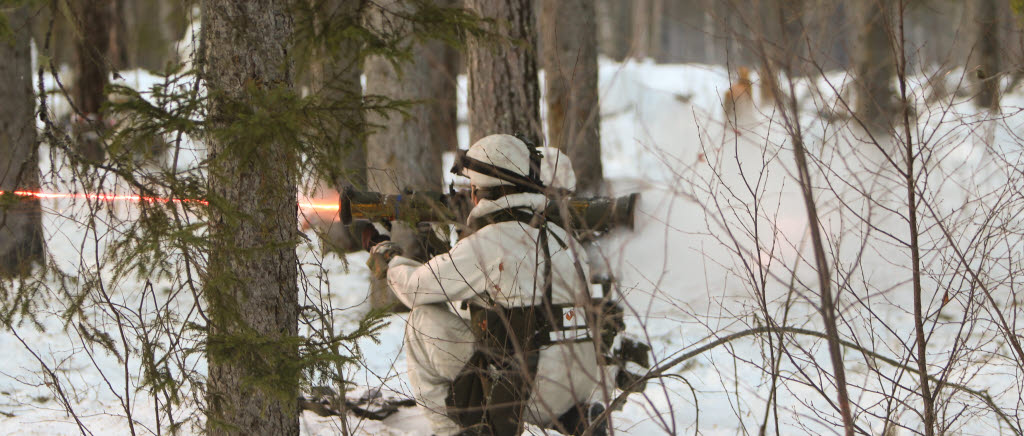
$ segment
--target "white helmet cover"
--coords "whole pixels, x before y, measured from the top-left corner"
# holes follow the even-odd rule
[[[504,169],[523,176],[528,176],[530,167],[530,156],[529,151],[525,143],[513,136],[504,134],[494,134],[482,138],[472,145],[466,153],[467,157]],[[484,188],[505,185],[512,185],[512,183],[471,170],[466,168],[465,175],[469,177],[471,185]]]
[[[569,157],[559,149],[552,147],[543,147],[539,149],[543,156],[541,163],[541,181],[545,186],[554,190],[574,192],[576,188],[576,177]]]

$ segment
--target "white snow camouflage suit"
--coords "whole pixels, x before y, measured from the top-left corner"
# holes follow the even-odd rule
[[[402,302],[413,310],[408,317],[405,342],[410,379],[417,401],[425,407],[435,435],[457,434],[459,426],[445,415],[446,400],[451,384],[474,353],[474,336],[468,319],[456,314],[462,302],[479,303],[488,298],[506,308],[541,304],[543,292],[540,288],[543,281],[543,255],[538,255],[538,229],[516,220],[487,225],[460,241],[448,252],[421,263],[398,255],[389,262],[388,284]],[[587,342],[563,343],[542,347],[530,399],[524,414],[525,421],[540,426],[547,426],[576,403],[586,403],[602,380],[593,343]],[[552,303],[586,306],[589,271],[586,255],[578,243],[561,228],[549,222],[547,226],[552,272]],[[470,220],[505,209],[539,211],[547,205],[545,195],[530,193],[516,193],[493,200],[481,200],[470,213]],[[586,278],[577,273],[574,256],[582,268]],[[571,245],[564,248],[555,239]]]

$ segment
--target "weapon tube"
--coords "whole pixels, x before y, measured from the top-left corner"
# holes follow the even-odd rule
[[[402,194],[383,194],[375,192],[346,189],[341,196],[341,219],[344,224],[349,224],[355,219],[363,219],[373,221],[402,221],[414,224],[420,222],[450,222],[463,223],[471,206],[468,191],[460,191],[447,194],[436,192],[417,192]],[[578,232],[606,232],[619,226],[633,230],[635,207],[640,194],[633,193],[628,195],[614,198],[608,197],[569,197],[564,200],[550,199],[546,210],[547,216],[560,224],[562,223],[562,200],[571,219],[571,228]]]

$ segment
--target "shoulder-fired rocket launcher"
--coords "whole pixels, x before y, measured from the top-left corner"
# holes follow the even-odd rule
[[[351,224],[354,220],[385,221],[403,221],[414,225],[423,222],[443,222],[461,225],[465,223],[472,206],[468,190],[452,191],[448,193],[430,192],[417,192],[401,194],[387,194],[347,189],[341,195],[340,214],[343,224]],[[615,197],[568,197],[561,199],[550,199],[546,212],[547,218],[564,228],[573,230],[579,238],[585,239],[618,227],[633,229],[635,205],[640,194],[634,193],[625,196]]]

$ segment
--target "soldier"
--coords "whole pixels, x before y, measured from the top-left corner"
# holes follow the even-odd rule
[[[590,421],[605,410],[601,403],[587,403],[603,378],[582,309],[589,303],[587,256],[571,234],[542,215],[552,189],[542,184],[540,155],[537,149],[510,135],[491,135],[476,142],[456,163],[469,178],[474,205],[467,224],[476,231],[458,242],[450,251],[423,263],[401,256],[397,243],[385,242],[372,247],[370,262],[388,262],[387,281],[400,300],[412,309],[407,322],[406,348],[410,378],[418,402],[429,410],[428,415],[436,434],[520,435],[524,421],[571,434],[580,434],[589,427],[592,434],[603,436],[605,424],[591,425]],[[545,166],[553,170],[547,181],[565,190],[573,190],[575,182],[567,156],[550,152]],[[457,314],[469,308],[469,319]]]

